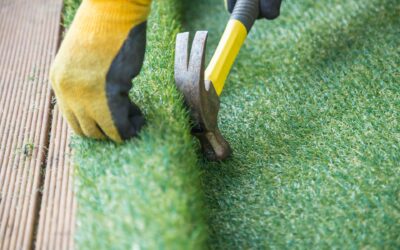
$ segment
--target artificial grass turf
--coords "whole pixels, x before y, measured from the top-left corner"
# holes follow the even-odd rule
[[[205,170],[202,179],[209,211],[208,222],[211,229],[209,244],[211,248],[325,248],[398,248],[400,244],[399,179],[399,74],[398,19],[399,5],[394,0],[376,1],[286,1],[283,5],[282,16],[275,22],[258,22],[241,53],[230,77],[222,97],[221,126],[236,152],[230,161],[220,164],[201,163]],[[172,52],[174,39],[172,35],[179,25],[178,11],[173,7],[177,2],[158,1],[162,6],[153,13],[146,64],[139,79],[134,81],[133,99],[141,105],[149,119],[149,125],[140,140],[134,140],[122,146],[86,140],[75,140],[75,159],[78,164],[79,200],[77,242],[79,248],[114,249],[138,246],[145,248],[180,248],[201,247],[206,234],[201,216],[202,206],[201,190],[196,184],[199,173],[190,139],[187,133],[186,118],[177,99],[172,80]],[[197,0],[185,3],[186,22],[191,29],[206,29],[211,30],[209,52],[215,47],[227,18],[220,2]]]
[[[400,128],[399,124],[400,100],[400,32],[400,3],[396,0],[345,1],[341,0],[285,0],[282,5],[281,17],[273,22],[258,21],[253,29],[235,64],[223,93],[220,117],[222,131],[231,143],[234,150],[233,158],[223,163],[201,163],[205,171],[202,180],[209,212],[208,221],[210,228],[210,247],[217,249],[257,248],[338,249],[400,249]],[[207,0],[186,1],[185,24],[188,30],[209,30],[209,56],[216,45],[228,18],[221,1]]]
[[[175,36],[178,30],[181,10],[180,2],[176,0],[157,1],[153,4],[151,16],[148,22],[148,42],[145,63],[140,75],[133,81],[132,98],[144,111],[148,125],[140,134],[140,138],[131,140],[121,145],[108,142],[76,138],[72,145],[74,152],[74,161],[77,167],[76,175],[78,208],[77,219],[76,244],[78,249],[196,249],[203,248],[207,233],[203,212],[204,210],[202,192],[200,186],[200,170],[197,166],[197,159],[189,131],[187,113],[183,107],[182,100],[175,87],[173,78],[174,48]],[[66,17],[72,17],[78,1],[72,1],[67,9]]]
[[[63,21],[62,23],[63,27],[68,28],[72,22],[76,12],[81,2],[81,0],[64,0],[64,4],[63,15],[62,17]]]

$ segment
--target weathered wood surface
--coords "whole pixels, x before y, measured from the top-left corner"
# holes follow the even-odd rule
[[[0,249],[29,249],[33,247],[37,249],[71,249],[73,245],[72,236],[73,232],[75,204],[72,187],[72,167],[69,163],[68,130],[66,125],[56,110],[52,117],[52,103],[53,97],[48,80],[48,73],[51,62],[55,55],[58,46],[61,29],[60,25],[62,6],[62,0],[0,0]]]

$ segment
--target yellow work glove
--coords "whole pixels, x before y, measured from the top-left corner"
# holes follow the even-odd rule
[[[140,109],[130,101],[128,94],[131,87],[131,81],[140,71],[144,57],[146,38],[146,22],[150,9],[151,0],[83,0],[69,29],[61,45],[50,71],[50,78],[57,100],[59,108],[69,124],[77,134],[98,139],[110,138],[118,142],[136,136],[145,121]]]

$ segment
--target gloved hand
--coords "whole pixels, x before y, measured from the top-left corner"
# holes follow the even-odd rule
[[[146,22],[150,9],[151,0],[84,0],[78,10],[74,20],[61,45],[50,71],[50,78],[57,100],[59,108],[69,124],[77,134],[99,139],[109,138],[118,142],[135,136],[146,121],[138,107],[130,101],[128,93],[131,87],[131,80],[140,73],[144,57],[146,38]]]
[[[259,18],[264,18],[272,20],[278,17],[280,13],[281,0],[260,0],[260,13]],[[230,13],[232,13],[232,12],[237,1],[238,0],[225,0],[225,3],[227,8]]]

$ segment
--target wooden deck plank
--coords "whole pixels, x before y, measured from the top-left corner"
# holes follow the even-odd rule
[[[75,204],[73,188],[73,167],[70,162],[69,133],[68,127],[66,123],[62,118],[56,107],[54,110],[53,121],[48,158],[48,163],[45,175],[45,183],[43,189],[43,196],[38,229],[36,245],[36,249],[73,249],[73,232],[75,224]]]
[[[68,134],[66,124],[62,121],[52,128],[51,144],[63,145],[60,147],[53,147],[52,156],[57,157],[63,157],[62,161],[49,160],[46,167],[46,160],[47,147],[49,143],[50,116],[52,95],[48,82],[48,71],[58,46],[62,0],[0,0],[0,178],[0,249],[31,249],[34,232],[38,219],[40,204],[45,218],[50,218],[48,239],[55,244],[53,249],[60,249],[60,245],[67,249],[71,249],[73,241],[71,237],[74,225],[75,201],[73,197],[71,167],[65,155],[68,150]],[[57,171],[59,179],[55,188],[56,200],[47,199],[46,203],[39,204],[40,193],[43,183],[43,176],[41,172],[45,167],[46,171]],[[50,180],[44,179],[45,186],[43,192],[48,194]],[[38,236],[45,230],[39,226],[37,230]],[[55,216],[47,216],[45,211],[51,211]],[[36,244],[36,249],[43,249],[40,245]],[[48,204],[56,204],[48,209]],[[61,117],[56,113],[57,120]]]

